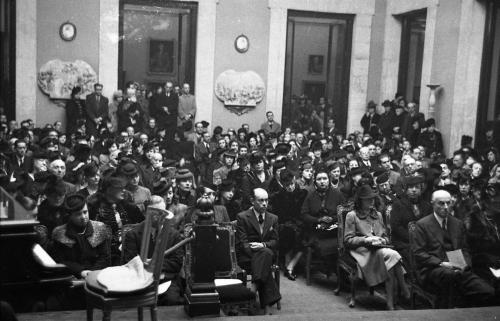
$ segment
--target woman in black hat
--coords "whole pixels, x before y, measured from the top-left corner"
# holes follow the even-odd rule
[[[164,200],[166,205],[166,209],[174,214],[172,221],[172,226],[178,231],[182,234],[184,228],[185,216],[188,209],[187,205],[179,203],[178,199],[174,192],[174,187],[172,181],[161,180],[154,183],[152,191],[153,196],[156,195],[162,197]]]
[[[110,237],[109,232],[104,223],[90,220],[87,205],[84,196],[76,193],[67,196],[64,205],[67,223],[55,228],[52,234],[52,239],[54,240],[53,255],[55,261],[66,265],[73,273],[78,278],[85,278],[90,271],[102,269],[111,265],[110,246]]]
[[[409,299],[410,293],[408,288],[404,280],[404,272],[401,262],[401,257],[398,252],[388,247],[389,240],[387,236],[381,213],[377,212],[374,207],[374,203],[376,196],[371,187],[367,185],[363,185],[358,189],[355,199],[354,210],[347,214],[345,222],[345,229],[344,240],[352,255],[356,261],[362,273],[363,278],[369,287],[385,282],[387,299],[387,306],[388,310],[394,310],[394,300],[393,296],[398,284],[404,297]]]
[[[241,200],[236,197],[236,192],[235,183],[229,179],[224,179],[218,188],[218,194],[216,198],[215,205],[221,205],[225,207],[231,221],[236,221],[236,215],[242,211]]]
[[[342,193],[332,188],[326,166],[318,166],[315,170],[313,187],[308,192],[301,209],[301,216],[304,223],[304,228],[306,245],[311,247],[324,259],[328,274],[334,269],[337,253],[337,233],[335,229],[335,225],[337,221],[337,206],[345,202]]]

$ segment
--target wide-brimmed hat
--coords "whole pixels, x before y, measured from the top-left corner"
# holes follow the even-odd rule
[[[230,191],[234,189],[235,188],[235,184],[232,180],[226,179],[224,180],[223,180],[219,186],[219,191],[221,192]]]
[[[276,153],[279,155],[286,155],[290,152],[291,148],[291,145],[287,143],[278,143],[275,148]]]
[[[224,157],[230,157],[236,159],[237,155],[233,150],[225,150],[224,153]]]
[[[350,173],[351,177],[355,176],[356,175],[362,174],[367,171],[366,170],[366,169],[362,167],[355,167],[351,169],[349,173]]]
[[[424,183],[424,177],[420,175],[410,175],[412,176],[407,176],[403,178],[403,182],[405,186],[411,186]]]
[[[120,174],[128,176],[135,176],[138,172],[137,165],[131,162],[127,162],[120,166],[119,171]]]
[[[159,180],[154,182],[153,185],[152,191],[151,191],[153,195],[157,195],[161,196],[165,194],[168,190],[168,186],[167,182],[163,180]]]
[[[377,195],[369,185],[362,185],[358,190],[356,194],[356,198],[359,199],[371,199],[376,197]]]
[[[382,173],[376,177],[375,181],[377,185],[383,184],[389,181],[390,175],[388,171],[385,171],[387,172]]]
[[[386,107],[390,107],[391,105],[391,101],[389,100],[384,100],[384,103],[383,101],[382,106]]]

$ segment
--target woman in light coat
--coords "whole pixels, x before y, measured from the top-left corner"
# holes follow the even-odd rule
[[[404,270],[401,264],[401,257],[399,253],[388,246],[389,241],[387,237],[385,228],[381,214],[374,209],[374,200],[376,196],[369,185],[364,185],[359,188],[355,197],[355,209],[347,214],[346,219],[344,240],[351,254],[358,264],[358,271],[369,287],[374,286],[385,281],[387,300],[387,307],[390,311],[394,309],[394,300],[393,295],[399,284],[401,292],[405,298],[409,299],[410,295],[409,289],[404,280]]]

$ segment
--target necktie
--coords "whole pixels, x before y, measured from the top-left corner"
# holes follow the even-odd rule
[[[259,224],[261,224],[262,225],[264,221],[264,219],[262,213],[261,215],[260,213],[258,218]]]
[[[442,228],[445,232],[447,229],[447,219],[445,218],[442,223]]]
[[[96,96],[96,100],[99,105],[100,100],[100,96]]]
[[[274,125],[270,124],[269,125],[271,130],[272,130],[272,126]]]

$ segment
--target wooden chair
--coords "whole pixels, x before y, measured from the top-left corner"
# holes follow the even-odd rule
[[[409,256],[409,281],[411,297],[411,308],[415,310],[416,297],[418,296],[426,300],[430,304],[432,308],[439,308],[437,305],[439,298],[439,296],[428,291],[422,287],[417,271],[415,258],[413,252],[415,241],[416,221],[412,221],[408,223],[409,237],[409,243],[410,247]],[[447,294],[446,298],[447,302],[446,304],[446,308],[453,308],[453,290],[451,286]]]
[[[349,300],[349,307],[355,307],[356,282],[358,281],[358,272],[357,263],[355,260],[345,248],[344,243],[345,218],[347,214],[354,209],[354,202],[349,202],[337,207],[338,241],[338,248],[337,273],[337,287],[334,291],[334,295],[339,295],[341,286],[343,281],[342,276],[342,272],[346,273],[348,277],[350,288],[351,296]],[[372,296],[374,293],[374,288],[370,286],[369,291]]]
[[[153,274],[153,283],[145,288],[137,291],[124,293],[117,293],[109,292],[97,282],[97,276],[100,271],[93,271],[88,275],[84,286],[87,303],[87,321],[93,320],[93,309],[96,308],[103,310],[103,320],[110,320],[112,309],[127,309],[136,307],[138,312],[138,320],[143,320],[143,307],[150,307],[151,320],[157,321],[157,308],[158,288],[167,242],[167,227],[169,223],[166,218],[166,214],[162,214],[159,219],[153,256],[150,261],[147,257],[151,235],[152,223],[151,214],[148,214],[145,220],[143,237],[141,243],[141,247],[140,256],[145,265],[145,269]]]

